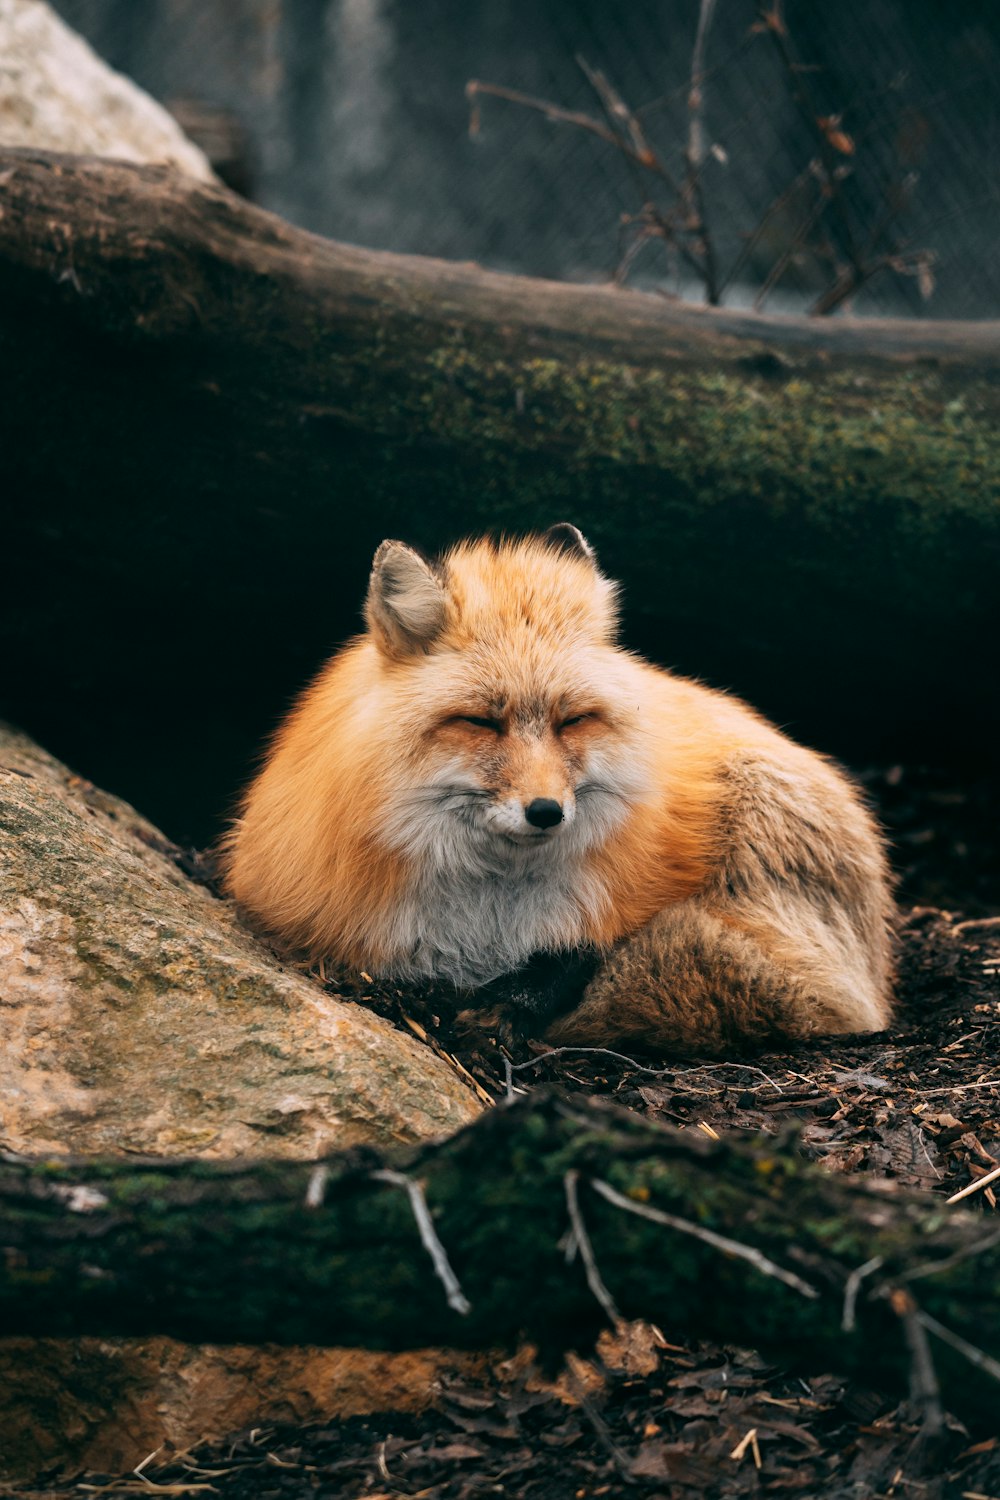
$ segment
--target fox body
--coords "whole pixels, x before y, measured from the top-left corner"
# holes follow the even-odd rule
[[[561,526],[522,541],[465,541],[433,563],[399,542],[384,542],[375,556],[366,606],[367,632],[334,656],[280,728],[262,771],[250,787],[223,854],[228,888],[243,910],[287,946],[400,981],[440,980],[475,991],[542,954],[592,953],[592,975],[579,1003],[548,1030],[553,1039],[593,1044],[630,1042],[719,1050],[740,1037],[873,1030],[888,1016],[890,895],[881,839],[851,783],[829,760],[796,745],[737,700],[649,665],[616,645],[615,590],[576,528]]]

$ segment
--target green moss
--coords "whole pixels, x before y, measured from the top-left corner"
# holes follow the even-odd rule
[[[721,370],[667,359],[655,367],[589,358],[514,357],[509,349],[452,337],[436,343],[420,361],[410,344],[383,337],[378,381],[357,385],[355,365],[333,358],[326,370],[332,386],[351,377],[352,421],[395,438],[418,436],[432,413],[435,441],[478,452],[478,472],[522,473],[525,455],[563,451],[567,472],[592,479],[595,464],[658,471],[666,492],[697,493],[699,506],[709,508],[753,498],[775,515],[793,506],[831,528],[873,506],[893,507],[895,527],[915,538],[939,536],[943,509],[997,524],[1000,483],[1000,391],[988,378],[971,379],[955,397],[949,375],[933,369],[811,370],[779,383],[736,366]],[[541,481],[550,492],[551,473]]]

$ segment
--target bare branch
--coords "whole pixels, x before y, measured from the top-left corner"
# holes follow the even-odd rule
[[[576,54],[575,61],[600,101],[616,144],[626,157],[662,178],[675,195],[680,195],[681,188],[653,149],[640,122],[602,71],[592,67],[582,55]]]
[[[793,55],[781,5],[773,3],[769,11],[763,4],[759,8],[759,25],[771,41],[789,77],[793,101],[809,131],[817,141],[819,157],[830,193],[830,199],[838,219],[848,260],[855,276],[868,280],[862,255],[847,208],[839,191],[842,154],[833,143],[828,117],[823,117],[809,90],[806,71],[799,65]]]
[[[607,143],[619,149],[626,149],[628,154],[632,154],[630,150],[624,147],[620,137],[601,121],[584,112],[568,110],[552,102],[508,88],[474,79],[466,83],[465,92],[470,103],[483,94],[511,102],[542,114],[553,123],[568,124],[593,134]]]
[[[685,192],[652,149],[640,123],[602,72],[591,67],[581,55],[577,54],[575,60],[601,102],[609,127],[614,134],[630,170],[637,193],[643,201],[643,215],[648,223],[646,238],[656,234],[673,247],[709,290],[704,257],[692,250],[683,237],[686,226],[678,226],[677,219],[688,203]],[[676,200],[666,214],[650,199],[637,166],[646,168],[667,183]]]
[[[576,61],[599,99],[605,115],[605,123],[584,112],[568,110],[552,102],[519,91],[473,79],[466,84],[466,96],[471,105],[470,132],[474,134],[479,130],[478,100],[481,95],[489,95],[541,113],[552,122],[568,124],[593,134],[620,152],[628,167],[650,225],[644,238],[656,235],[675,248],[686,264],[705,282],[705,265],[678,234],[674,221],[682,200],[681,187],[651,145],[641,123],[600,70],[594,69],[579,55]],[[676,200],[675,208],[665,214],[651,201],[642,177],[643,170],[664,181]]]
[[[985,917],[968,919],[955,924],[950,930],[954,933],[981,931],[987,931],[1000,929],[1000,916]]]
[[[704,53],[715,8],[715,0],[701,0],[696,38],[692,56],[690,88],[688,96],[689,126],[686,156],[687,174],[684,187],[684,196],[696,222],[703,263],[707,302],[717,306],[719,299],[718,273],[713,243],[707,223],[701,177],[704,161],[703,107],[704,101]]]

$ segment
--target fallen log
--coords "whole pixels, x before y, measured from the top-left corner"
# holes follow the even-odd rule
[[[429,1344],[487,1348],[528,1335],[549,1352],[585,1348],[603,1322],[620,1314],[654,1320],[672,1337],[685,1333],[746,1344],[813,1371],[837,1369],[894,1392],[905,1393],[919,1348],[926,1377],[928,1349],[948,1403],[965,1418],[995,1419],[1000,1371],[1000,1232],[931,1198],[833,1174],[800,1159],[791,1145],[733,1135],[717,1142],[659,1127],[612,1106],[572,1101],[541,1091],[483,1118],[442,1143],[380,1153],[366,1147],[316,1163],[104,1160],[83,1163],[5,1158],[0,1165],[0,1324],[7,1334],[164,1333],[196,1341],[336,1344],[395,1350]]]
[[[996,325],[787,320],[696,308],[637,292],[549,283],[334,244],[293,228],[224,191],[160,169],[11,149],[0,153],[0,351],[5,378],[0,414],[6,502],[1,540],[8,563],[0,615],[4,708],[95,778],[130,796],[174,833],[205,834],[243,776],[246,759],[299,683],[354,624],[372,548],[387,533],[431,547],[484,527],[522,530],[570,518],[590,533],[610,573],[625,580],[629,642],[676,666],[733,687],[827,747],[859,755],[957,753],[952,715],[961,714],[963,753],[994,744],[999,699],[974,687],[991,668],[1000,607],[995,583],[1000,544],[1000,328]]]

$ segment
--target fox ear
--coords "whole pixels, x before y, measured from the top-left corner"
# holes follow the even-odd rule
[[[374,556],[365,611],[367,625],[390,655],[403,655],[424,649],[435,639],[445,625],[447,596],[442,580],[431,564],[415,550],[399,541],[387,540],[381,543]]]
[[[558,523],[543,533],[542,540],[550,549],[581,558],[596,565],[596,553],[579,529],[570,523]]]

